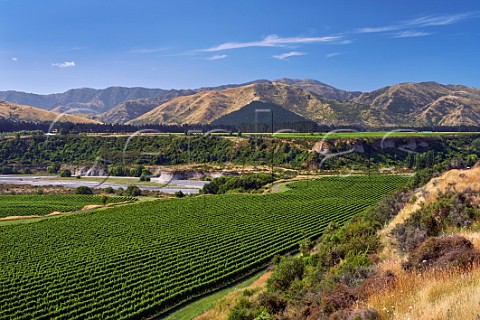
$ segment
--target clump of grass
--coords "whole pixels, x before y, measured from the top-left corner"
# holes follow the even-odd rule
[[[480,264],[477,263],[468,270],[461,268],[453,268],[441,270],[431,269],[420,273],[400,270],[396,271],[396,285],[388,288],[384,291],[377,292],[370,295],[367,301],[367,306],[378,310],[383,320],[384,319],[477,319],[480,315],[480,305],[478,297],[480,296]]]

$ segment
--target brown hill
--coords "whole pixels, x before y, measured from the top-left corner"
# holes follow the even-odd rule
[[[130,120],[134,119],[148,112],[162,104],[175,98],[181,96],[190,95],[196,93],[196,91],[190,90],[171,90],[158,97],[140,99],[130,100],[122,103],[103,113],[98,116],[99,119],[106,123],[119,124],[123,124]]]
[[[0,119],[3,119],[11,121],[41,122],[50,122],[56,120],[58,117],[58,121],[63,122],[100,124],[101,122],[89,119],[74,115],[62,115],[61,118],[59,113],[52,112],[29,106],[21,105],[16,104],[3,101],[0,101]]]
[[[56,112],[62,112],[65,108],[70,109],[76,108],[81,109],[91,109],[81,113],[91,113],[98,114],[107,111],[117,105],[128,100],[161,96],[169,92],[168,90],[158,89],[150,89],[138,87],[137,88],[115,87],[111,87],[104,89],[96,89],[86,88],[72,89],[62,93],[43,95],[14,91],[0,91],[0,100],[6,101],[23,105],[30,105],[39,108]]]
[[[219,90],[212,90],[199,92],[193,95],[176,98],[159,106],[147,113],[127,123],[136,125],[164,123],[168,124],[201,123],[209,123],[227,114],[239,109],[253,101],[259,101],[276,104],[307,119],[328,124],[345,124],[349,123],[360,124],[367,121],[368,108],[351,102],[341,102],[327,99],[307,90],[283,83],[277,82],[261,82],[238,87]]]
[[[274,81],[295,86],[310,91],[328,99],[336,100],[341,101],[348,101],[353,99],[359,96],[363,92],[355,91],[347,91],[340,89],[334,87],[316,80],[310,79],[296,79],[282,78]]]
[[[455,126],[464,125],[478,125],[480,118],[480,89],[457,85],[444,85],[434,82],[422,82],[420,83],[403,83],[379,89],[368,93],[363,93],[352,101],[362,104],[370,105],[372,108],[371,112],[377,114],[382,114],[377,120],[384,125],[414,125],[418,126],[427,125]]]

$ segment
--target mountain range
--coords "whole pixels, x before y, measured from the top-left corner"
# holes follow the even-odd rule
[[[227,124],[237,118],[228,115],[233,113],[251,120],[252,102],[261,102],[281,108],[284,115],[290,114],[289,119],[303,120],[332,125],[403,126],[443,126],[478,125],[480,118],[480,89],[459,85],[444,85],[434,82],[402,83],[369,92],[348,91],[339,89],[316,80],[306,79],[302,80],[283,78],[274,81],[258,80],[242,84],[235,84],[206,88],[177,90],[113,87],[101,90],[84,88],[70,90],[63,93],[43,95],[13,91],[0,91],[0,99],[16,104],[15,109],[8,112],[10,119],[29,119],[20,114],[26,110],[17,105],[28,105],[53,112],[63,112],[68,110],[80,117],[89,113],[88,117],[106,123],[126,123],[135,125],[152,124]],[[41,115],[36,121],[42,120]],[[0,117],[5,118],[4,113]]]

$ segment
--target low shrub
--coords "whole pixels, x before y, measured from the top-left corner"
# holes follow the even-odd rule
[[[185,196],[185,194],[180,190],[178,191],[177,191],[174,193],[175,197],[180,198],[186,197]]]
[[[63,169],[65,170],[61,170],[59,173],[60,177],[71,177],[72,175],[71,171],[67,169]]]
[[[269,292],[280,291],[285,291],[289,288],[292,283],[296,278],[301,279],[303,275],[304,269],[304,265],[301,260],[296,258],[290,257],[283,257],[280,261],[276,266],[274,271],[271,276],[267,282],[267,288]]]
[[[104,192],[109,194],[113,194],[115,192],[113,188],[109,186],[109,187],[104,188]]]
[[[92,188],[85,186],[80,186],[76,188],[75,191],[76,194],[93,194],[93,192]]]
[[[406,269],[414,269],[421,270],[429,268],[446,269],[453,267],[464,268],[472,267],[473,263],[479,261],[480,255],[474,248],[472,243],[463,237],[459,236],[447,236],[445,237],[432,237],[428,238],[417,248],[410,253],[408,259],[402,266]]]
[[[222,194],[226,193],[230,190],[245,191],[259,190],[260,189],[267,184],[273,182],[271,175],[263,173],[256,174],[252,174],[239,177],[231,176],[224,176],[215,178],[209,183],[204,186],[201,193],[210,194]]]
[[[125,193],[127,196],[141,196],[142,194],[142,193],[139,187],[134,185],[129,185],[126,190]]]

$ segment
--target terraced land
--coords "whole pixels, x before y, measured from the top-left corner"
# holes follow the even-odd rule
[[[173,306],[202,293],[219,287],[268,263],[275,254],[295,249],[303,238],[319,236],[330,222],[342,223],[376,203],[385,195],[405,183],[408,178],[399,176],[330,177],[291,184],[292,190],[280,193],[263,195],[225,195],[153,201],[116,207],[110,209],[59,217],[27,224],[7,225],[0,228],[0,319],[136,319],[161,313]]]
[[[98,205],[102,204],[102,197],[98,195],[57,194],[35,195],[0,195],[0,218],[11,216],[21,216],[44,215],[49,214],[55,211],[62,212],[68,212],[82,209],[85,205]],[[108,196],[106,204],[130,201],[135,201],[137,198],[118,196]]]

